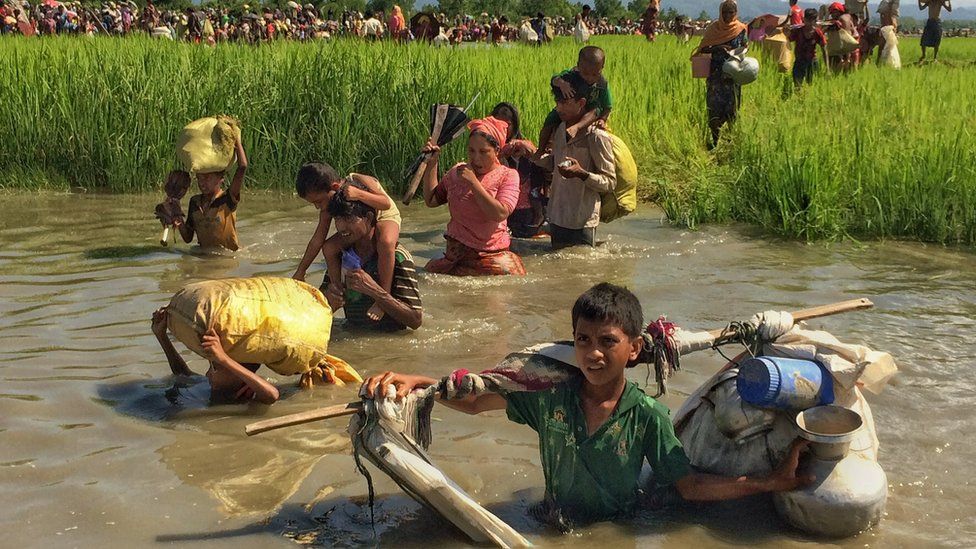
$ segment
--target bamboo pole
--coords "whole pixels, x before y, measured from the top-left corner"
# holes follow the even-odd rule
[[[361,402],[350,402],[350,403],[321,408],[252,423],[245,427],[245,433],[249,436],[280,428],[308,423],[320,420],[346,416],[356,414],[362,407]],[[791,314],[795,322],[872,308],[873,304],[869,299],[861,298],[804,309],[796,311]],[[715,339],[716,345],[736,337],[735,332],[727,333],[721,338],[724,329],[717,329],[708,331]]]
[[[275,429],[308,423],[320,420],[346,416],[356,414],[362,407],[361,402],[353,402],[349,403],[331,406],[279,417],[248,424],[245,428],[245,433],[250,436]]]

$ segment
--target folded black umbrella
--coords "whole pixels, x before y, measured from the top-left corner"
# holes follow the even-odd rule
[[[456,105],[444,104],[433,104],[430,109],[430,138],[435,140],[439,147],[443,147],[457,138],[465,131],[467,124],[470,120],[467,111],[478,97],[477,94],[470,104],[465,108]],[[427,166],[428,154],[420,153],[407,170],[405,176],[410,178],[406,191],[401,200],[405,205],[409,204],[416,192]]]

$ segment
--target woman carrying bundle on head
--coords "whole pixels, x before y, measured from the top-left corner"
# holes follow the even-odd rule
[[[519,195],[519,175],[517,171],[502,164],[499,159],[499,152],[508,142],[508,124],[500,119],[490,116],[469,122],[468,161],[454,166],[439,181],[437,175],[440,148],[434,140],[429,141],[423,152],[430,155],[423,177],[425,202],[429,208],[448,204],[451,216],[445,235],[447,243],[444,257],[429,261],[426,268],[430,272],[463,276],[498,275],[525,275],[525,270],[520,257],[509,250],[510,242],[507,220],[517,204]]]
[[[712,137],[710,149],[717,145],[721,127],[727,122],[734,122],[741,100],[741,86],[723,73],[723,66],[730,56],[730,52],[747,45],[747,25],[739,20],[737,3],[733,0],[724,0],[720,6],[720,17],[707,27],[699,45],[692,55],[711,54],[710,70],[706,82],[706,102],[708,114],[708,122]]]

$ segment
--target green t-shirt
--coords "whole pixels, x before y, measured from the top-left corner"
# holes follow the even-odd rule
[[[591,84],[586,82],[578,72],[573,68],[563,71],[555,76],[569,82],[571,86],[585,97],[587,102],[586,105],[587,110],[597,109],[597,114],[601,114],[606,111],[612,109],[612,100],[607,80],[601,76],[598,82]]]
[[[586,420],[579,401],[581,379],[545,391],[510,393],[506,395],[508,418],[515,422],[525,424],[538,432],[542,467],[544,471],[547,497],[569,516],[586,520],[600,520],[634,512],[638,499],[640,474],[645,458],[653,470],[653,482],[660,487],[671,485],[690,472],[689,460],[674,433],[667,408],[647,395],[632,382],[627,383],[617,408],[606,422],[592,436],[587,437]]]

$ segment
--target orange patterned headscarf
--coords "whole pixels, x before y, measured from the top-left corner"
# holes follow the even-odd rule
[[[737,16],[731,22],[725,22],[721,15],[721,9],[726,8],[729,3],[737,8],[736,3],[732,0],[724,0],[721,5],[719,18],[711,23],[706,29],[703,36],[697,51],[707,47],[723,44],[732,40],[747,29],[747,25],[739,20]]]
[[[495,142],[499,149],[504,147],[507,141],[508,123],[492,116],[489,116],[485,118],[473,120],[466,127],[473,133],[477,132],[482,133],[492,138]]]

